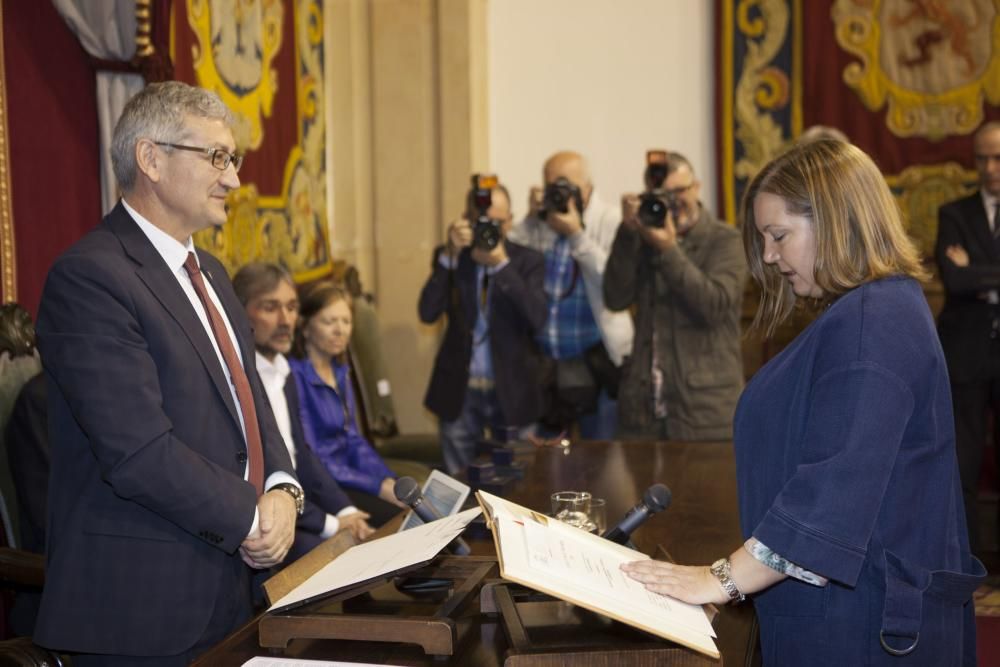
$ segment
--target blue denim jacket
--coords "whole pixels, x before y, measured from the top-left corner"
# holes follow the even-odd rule
[[[909,279],[889,278],[867,283],[841,296],[786,348],[752,377],[737,407],[734,429],[742,529],[787,559],[831,580],[822,588],[789,578],[753,596],[760,625],[764,665],[975,665],[975,643],[971,596],[986,571],[969,552],[957,466],[948,373],[932,318],[919,284]]]

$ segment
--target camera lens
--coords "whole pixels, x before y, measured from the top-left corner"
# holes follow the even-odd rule
[[[638,216],[642,225],[649,227],[664,227],[667,213],[667,205],[665,201],[655,194],[651,193],[646,193],[640,196],[640,205],[638,211]]]
[[[492,250],[499,245],[501,239],[500,222],[487,218],[480,218],[476,223],[473,230],[474,244],[476,247],[484,250]]]

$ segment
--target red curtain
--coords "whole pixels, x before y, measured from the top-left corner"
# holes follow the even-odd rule
[[[99,221],[101,213],[99,163],[94,73],[81,46],[49,1],[7,2],[3,5],[4,74],[6,87],[17,286],[17,295],[4,294],[4,300],[16,300],[35,315],[46,273],[55,258]]]

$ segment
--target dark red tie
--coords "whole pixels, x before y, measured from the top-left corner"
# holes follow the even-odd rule
[[[188,273],[197,294],[206,311],[215,338],[229,371],[243,417],[245,430],[249,465],[248,472],[249,480],[254,486],[259,496],[263,491],[263,455],[262,446],[254,401],[247,376],[238,356],[221,315],[210,298],[194,253],[188,253],[184,266]]]

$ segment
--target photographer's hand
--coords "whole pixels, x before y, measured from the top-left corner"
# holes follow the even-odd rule
[[[571,237],[581,232],[583,228],[581,214],[577,209],[574,199],[570,198],[568,202],[568,209],[566,213],[562,213],[555,211],[548,211],[545,222],[550,226],[550,228],[558,234],[565,237]]]
[[[544,196],[544,189],[537,186],[532,186],[529,191],[528,212],[528,217],[538,218],[540,210],[543,206]]]
[[[471,245],[473,236],[471,226],[467,220],[463,218],[459,218],[450,224],[448,230],[447,253],[453,258],[457,257],[462,249]]]
[[[622,223],[630,230],[638,231],[641,226],[638,216],[638,212],[640,205],[640,198],[637,194],[625,193],[621,199]]]
[[[672,212],[668,211],[662,228],[651,227],[639,224],[637,228],[644,242],[652,247],[659,252],[662,253],[669,251],[677,245],[677,232]]]
[[[473,260],[482,265],[488,267],[494,267],[500,265],[508,260],[508,255],[506,251],[505,244],[501,242],[493,249],[488,251],[478,247],[473,248],[471,254]]]

